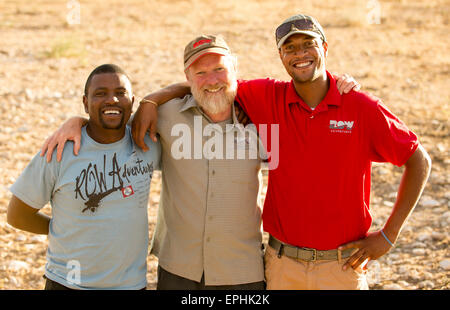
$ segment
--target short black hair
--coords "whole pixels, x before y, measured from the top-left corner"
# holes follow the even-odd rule
[[[107,73],[113,73],[122,74],[124,75],[130,80],[129,76],[127,75],[123,69],[118,66],[114,64],[104,64],[97,67],[91,72],[86,81],[84,90],[84,94],[87,98],[88,94],[88,89],[90,85],[92,79],[95,75]]]

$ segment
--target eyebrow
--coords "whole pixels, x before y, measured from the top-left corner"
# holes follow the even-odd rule
[[[99,87],[95,89],[93,90],[95,91],[102,90],[106,90],[109,88],[102,86]],[[126,90],[126,88],[121,86],[122,87],[118,87],[113,90]]]

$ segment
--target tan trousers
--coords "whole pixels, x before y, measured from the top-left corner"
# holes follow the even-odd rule
[[[365,272],[360,268],[356,270],[349,268],[345,271],[342,270],[342,265],[348,260],[343,258],[341,264],[337,261],[323,261],[307,262],[295,260],[282,255],[279,259],[275,250],[271,247],[267,246],[264,259],[265,265],[265,273],[267,288],[269,290],[367,290],[368,288]]]

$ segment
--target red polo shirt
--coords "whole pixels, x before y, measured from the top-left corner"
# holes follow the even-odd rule
[[[329,91],[321,103],[312,111],[297,94],[292,81],[290,83],[271,79],[263,79],[239,82],[237,99],[259,130],[261,124],[268,124],[268,141],[265,146],[268,153],[279,143],[279,162],[277,168],[269,171],[269,182],[263,212],[263,222],[264,230],[283,242],[300,247],[308,247],[323,250],[334,249],[345,243],[365,237],[371,225],[372,219],[369,209],[370,194],[371,162],[389,162],[401,167],[415,151],[418,145],[417,136],[412,132],[376,98],[361,92],[352,91],[348,94],[340,95],[337,89],[335,79],[327,72],[330,83]],[[270,124],[279,124],[279,141],[271,141]]]

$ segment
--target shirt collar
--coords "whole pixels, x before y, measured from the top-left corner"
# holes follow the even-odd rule
[[[187,95],[188,99],[186,101],[181,107],[179,110],[179,112],[183,112],[189,109],[194,107],[198,107],[198,105],[196,101],[192,95]]]
[[[316,109],[320,106],[325,110],[327,110],[327,106],[331,105],[336,106],[341,106],[341,95],[337,89],[336,82],[335,78],[327,71],[326,71],[329,82],[329,88],[327,93],[325,97],[319,104]],[[293,80],[292,79],[287,89],[286,98],[286,103],[289,105],[293,103],[298,103],[310,109],[297,93],[294,86]]]

